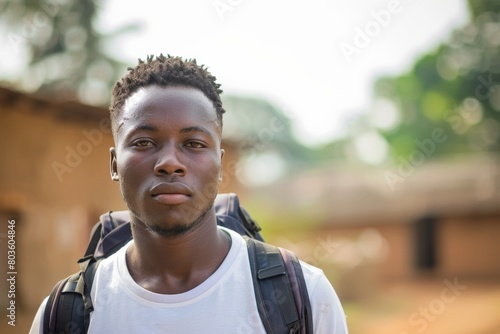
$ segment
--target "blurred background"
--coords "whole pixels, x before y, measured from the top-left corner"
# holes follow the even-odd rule
[[[8,283],[0,280],[1,333],[27,333],[39,304],[58,280],[78,270],[76,261],[84,251],[91,228],[105,211],[125,209],[117,186],[109,177],[109,147],[113,146],[107,111],[112,84],[141,58],[162,53],[196,59],[207,66],[222,85],[225,110],[223,145],[226,151],[221,192],[237,192],[242,203],[262,227],[266,240],[295,251],[302,259],[323,269],[336,289],[345,309],[350,333],[407,333],[500,334],[500,49],[500,0],[422,0],[275,2],[231,0],[142,2],[53,0],[0,0],[0,223],[1,273],[7,273],[8,221],[16,220],[16,327],[7,325]]]

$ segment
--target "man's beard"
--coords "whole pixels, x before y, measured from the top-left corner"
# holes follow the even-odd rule
[[[180,224],[176,226],[169,227],[158,225],[146,225],[146,228],[151,231],[160,236],[167,238],[180,236],[192,230],[202,223],[204,218],[208,213],[211,209],[214,203],[208,205],[206,209],[194,220],[187,224]]]

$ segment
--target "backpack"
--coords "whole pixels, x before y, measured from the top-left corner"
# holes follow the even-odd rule
[[[298,259],[293,252],[263,242],[259,226],[239,203],[238,197],[232,193],[218,195],[214,203],[218,225],[231,229],[244,236],[247,245],[255,295],[259,314],[267,333],[286,334],[313,334],[313,327],[311,308],[303,273]],[[43,322],[43,334],[76,333],[87,333],[91,314],[93,309],[90,293],[97,268],[101,260],[113,254],[132,239],[129,211],[116,211],[101,215],[100,220],[93,228],[85,256],[78,261],[80,271],[58,282],[50,294],[44,311]]]

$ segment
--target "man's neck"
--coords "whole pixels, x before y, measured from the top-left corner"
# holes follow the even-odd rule
[[[218,228],[214,218],[204,222],[195,228],[181,235],[168,237],[161,236],[148,229],[142,224],[133,224],[134,243],[129,248],[126,255],[128,270],[137,284],[152,292],[166,294],[174,294],[188,291],[199,285],[215,272],[223,261],[230,248],[230,236]]]

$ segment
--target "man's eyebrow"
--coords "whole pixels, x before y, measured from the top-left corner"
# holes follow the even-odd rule
[[[134,131],[142,130],[151,131],[158,131],[158,128],[156,126],[148,124],[141,124],[131,129]]]
[[[133,134],[139,131],[158,132],[158,128],[156,126],[149,124],[140,124],[134,127],[132,128],[124,131],[127,131],[122,135],[129,136]],[[125,123],[121,123],[117,130],[117,133],[121,132],[120,131],[120,127]]]
[[[179,133],[194,133],[198,132],[203,133],[208,135],[212,135],[212,133],[206,127],[200,126],[187,126],[189,127],[182,128]],[[140,124],[130,129],[129,133],[140,131],[143,131],[156,132],[160,131],[158,127],[152,124]]]
[[[201,132],[206,134],[211,135],[211,133],[209,130],[202,126],[192,126],[188,127],[182,128],[180,132],[183,133],[197,132]]]

